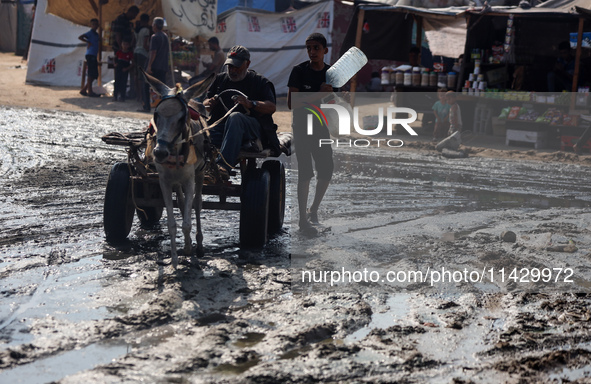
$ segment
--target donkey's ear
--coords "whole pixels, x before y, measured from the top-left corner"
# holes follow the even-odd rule
[[[145,70],[144,69],[140,67],[140,70],[144,77],[146,81],[157,94],[161,96],[164,96],[173,94],[173,90],[159,80],[145,72]]]
[[[188,88],[183,92],[183,97],[187,102],[191,99],[199,96],[205,93],[209,88],[212,83],[216,77],[216,74],[211,74],[210,76],[203,80],[199,82],[194,84]]]

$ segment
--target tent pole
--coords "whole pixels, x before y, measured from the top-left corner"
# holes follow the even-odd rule
[[[577,43],[575,61],[575,66],[573,78],[573,82],[571,92],[577,92],[578,88],[578,82],[580,67],[580,62],[582,46],[582,38],[584,27],[584,18],[579,16],[579,23],[578,30]]]
[[[416,31],[416,46],[419,50],[419,57],[418,55],[419,61],[419,67],[421,62],[422,46],[422,38],[423,22],[423,18],[415,15]]]
[[[359,9],[356,34],[355,45],[357,48],[361,49],[362,32],[364,20],[364,9]],[[357,86],[357,74],[355,74],[351,81],[351,90],[350,88],[351,96],[351,104],[355,106],[355,93]]]
[[[102,48],[103,50],[102,42],[103,38],[102,37],[102,27],[103,23],[102,10],[102,4],[100,0],[99,0],[98,11],[99,26],[98,30],[99,38],[99,46],[97,59],[98,63],[98,71],[99,75],[97,79],[97,84],[100,88],[102,85]]]

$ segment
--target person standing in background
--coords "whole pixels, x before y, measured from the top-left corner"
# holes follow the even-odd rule
[[[112,44],[112,48],[114,52],[116,52],[121,49],[122,41],[127,39],[130,43],[133,48],[135,45],[135,36],[133,30],[133,26],[132,21],[136,18],[139,13],[139,8],[135,5],[130,7],[127,11],[118,16],[112,24],[112,32],[114,36]]]
[[[125,101],[126,97],[126,91],[128,80],[129,71],[131,70],[133,62],[133,54],[130,48],[131,44],[129,40],[126,39],[121,42],[121,49],[116,52],[115,75],[115,79],[113,101]]]
[[[169,40],[167,35],[163,32],[164,24],[164,19],[160,17],[155,17],[152,24],[154,33],[150,39],[149,54],[148,62],[146,66],[146,72],[162,82],[166,84],[166,78],[169,67]],[[143,108],[139,111],[147,112],[151,112],[151,107],[149,89],[147,82],[144,86],[143,97]]]
[[[140,73],[138,68],[145,68],[148,60],[149,45],[150,43],[150,37],[152,33],[149,22],[149,15],[144,13],[145,14],[140,15],[140,24],[135,32],[137,33],[136,40],[136,46],[134,50],[134,62],[135,64],[132,69],[132,82],[135,86],[137,101],[141,101],[143,93],[144,79]]]
[[[85,58],[87,65],[87,81],[84,87],[81,89],[80,94],[84,96],[96,97],[100,97],[100,95],[93,92],[92,86],[93,82],[98,78],[98,63],[97,59],[99,47],[99,36],[97,31],[99,24],[98,19],[92,18],[90,22],[91,29],[77,38],[87,44],[87,49]]]

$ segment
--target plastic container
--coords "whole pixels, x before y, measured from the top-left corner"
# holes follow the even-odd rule
[[[326,71],[326,83],[331,85],[336,88],[340,88],[348,82],[368,61],[368,59],[362,51],[356,47],[352,47]]]
[[[390,75],[391,69],[388,67],[383,67],[381,71],[381,85],[389,85],[390,83]]]
[[[395,84],[398,85],[403,85],[404,83],[404,72],[402,71],[396,71],[395,78]]]
[[[437,86],[441,88],[445,88],[447,85],[447,74],[445,73],[439,73],[438,75]]]
[[[447,76],[447,88],[451,90],[455,90],[456,86],[457,78],[457,74],[454,72],[449,72]]]
[[[431,72],[429,75],[429,86],[432,87],[436,87],[437,85],[437,80],[438,76],[436,72]]]
[[[413,67],[411,80],[412,86],[416,86],[416,87],[420,86],[421,82],[421,78],[420,67]]]
[[[411,71],[408,71],[404,73],[404,80],[403,85],[406,86],[412,86],[412,75]]]
[[[394,68],[390,67],[391,70],[390,75],[390,84],[396,84],[396,79],[397,71],[394,70]]]
[[[428,69],[424,69],[421,75],[421,85],[422,87],[426,87],[429,86],[429,80],[430,76],[429,71]]]

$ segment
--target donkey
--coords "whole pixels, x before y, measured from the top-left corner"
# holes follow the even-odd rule
[[[176,192],[178,206],[182,214],[182,230],[185,242],[184,249],[184,255],[192,255],[191,262],[196,265],[196,257],[203,256],[203,237],[201,229],[200,214],[202,203],[202,188],[204,180],[204,170],[205,164],[203,131],[206,124],[204,119],[200,117],[196,120],[192,120],[188,105],[189,100],[205,93],[215,78],[214,74],[182,91],[181,87],[170,88],[160,81],[141,70],[147,82],[162,99],[155,109],[152,124],[156,130],[150,138],[146,152],[147,157],[153,157],[166,209],[168,230],[171,240],[171,251],[172,265],[176,269],[178,265],[178,258],[176,246],[176,223],[173,211],[173,201],[172,192]],[[192,253],[191,230],[191,209],[195,208],[196,218],[197,241],[196,256]]]

